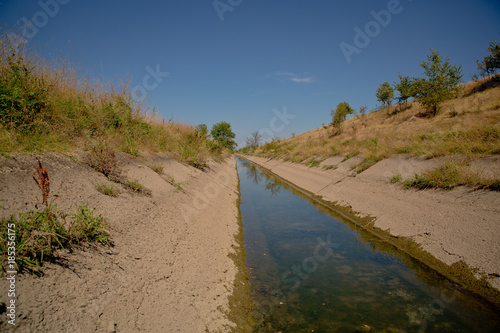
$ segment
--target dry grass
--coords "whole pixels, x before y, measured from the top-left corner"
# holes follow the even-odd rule
[[[162,165],[160,164],[154,164],[149,166],[154,172],[160,175],[163,173],[163,169],[164,169]]]
[[[134,192],[147,196],[152,196],[152,192],[150,189],[146,188],[141,184],[137,181],[133,180],[128,180],[123,183],[122,184],[127,188],[133,191]]]
[[[447,156],[463,157],[457,161],[447,163],[422,175],[403,181],[404,187],[429,188],[427,187],[450,188],[463,185],[478,189],[499,190],[500,178],[489,178],[476,171],[471,165],[474,160],[484,156],[500,154],[500,84],[498,75],[461,85],[458,92],[458,96],[443,103],[437,115],[431,118],[423,117],[425,110],[418,102],[410,102],[405,110],[401,111],[399,105],[353,117],[344,122],[341,134],[336,134],[331,127],[322,127],[291,138],[274,141],[263,145],[252,153],[257,155],[310,165],[315,165],[329,157],[340,154],[344,156],[344,161],[359,154],[365,158],[362,162],[351,167],[359,174],[382,159],[398,154],[423,155],[430,157]],[[401,175],[396,175],[389,180],[394,183],[402,181]]]
[[[431,170],[421,175],[416,174],[413,178],[405,180],[403,183],[404,188],[407,189],[413,187],[420,189],[431,188],[436,188],[451,189],[458,186],[466,186],[478,189],[488,189],[498,191],[500,191],[500,177],[493,178],[487,177],[470,167],[469,162],[465,159],[458,161],[450,161],[439,167]]]
[[[264,145],[257,149],[255,154],[268,157],[280,158],[299,163],[313,158],[320,161],[330,156],[339,154],[352,156],[359,154],[366,157],[371,156],[371,160],[383,159],[396,154],[427,155],[431,157],[451,155],[478,156],[500,154],[500,85],[490,78],[476,82],[471,82],[461,86],[459,96],[443,103],[437,117],[425,118],[420,116],[425,110],[418,102],[411,102],[405,111],[394,113],[398,106],[371,112],[365,115],[359,115],[346,120],[343,126],[342,134],[332,136],[331,127],[326,129],[322,127],[297,136]]]
[[[99,183],[97,184],[96,185],[96,190],[101,193],[112,197],[117,197],[119,193],[119,191],[117,187],[116,187],[112,184]]]
[[[0,42],[0,152],[4,154],[12,152],[33,152],[62,151],[89,148],[86,143],[92,141],[106,141],[114,150],[137,156],[140,151],[159,152],[167,152],[179,160],[201,168],[206,167],[206,159],[211,156],[219,157],[222,151],[211,151],[208,139],[196,137],[194,126],[170,121],[166,121],[131,98],[130,90],[126,83],[119,90],[109,84],[82,77],[78,74],[81,70],[66,59],[60,58],[49,61],[25,49],[23,45],[19,46],[11,45],[5,33]]]

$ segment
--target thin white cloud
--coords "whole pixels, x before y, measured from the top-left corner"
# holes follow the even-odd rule
[[[286,80],[298,83],[303,83],[308,84],[314,82],[314,78],[310,76],[311,77],[300,77],[297,75],[293,73],[289,72],[275,72],[267,76],[274,77],[286,77]]]
[[[311,77],[302,78],[294,77],[293,77],[289,79],[291,81],[299,83],[304,83],[309,84],[307,83],[311,83],[315,80]]]

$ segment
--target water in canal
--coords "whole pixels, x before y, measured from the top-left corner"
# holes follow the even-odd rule
[[[256,310],[257,325],[254,332],[465,332],[500,332],[500,320],[498,310],[427,268],[351,224],[343,221],[336,213],[312,200],[245,160],[238,160],[238,172],[240,180],[241,206],[247,267],[251,276],[251,291]]]

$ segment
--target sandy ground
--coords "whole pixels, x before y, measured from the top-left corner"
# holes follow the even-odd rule
[[[235,237],[239,230],[237,199],[238,195],[238,182],[234,158],[230,158],[222,163],[211,162],[208,170],[204,172],[181,164],[166,155],[158,154],[143,156],[139,160],[123,157],[121,168],[129,179],[136,180],[152,191],[152,197],[129,192],[123,186],[117,198],[101,194],[96,189],[96,183],[108,183],[107,178],[73,158],[57,154],[45,154],[40,157],[51,177],[51,193],[60,196],[53,202],[61,209],[72,211],[80,204],[84,204],[105,217],[110,224],[114,247],[88,246],[71,253],[61,251],[60,255],[67,266],[50,263],[45,265],[45,275],[40,278],[27,274],[20,274],[16,283],[17,301],[15,330],[21,332],[183,332],[230,331],[234,324],[228,318],[228,298],[232,293],[237,266],[227,255],[239,246]],[[32,209],[42,196],[31,177],[35,164],[35,156],[19,155],[11,159],[0,157],[0,217]],[[0,281],[0,303],[7,303],[7,281],[4,277]],[[0,331],[11,331],[4,312],[0,318]],[[147,165],[162,164],[164,172],[159,175]],[[172,179],[181,186],[173,186],[164,179]]]
[[[361,216],[369,215],[376,218],[374,223],[376,227],[389,231],[392,235],[411,237],[436,258],[449,265],[463,259],[471,268],[477,268],[488,275],[490,284],[500,290],[500,201],[500,192],[479,190],[475,191],[462,187],[450,191],[440,190],[403,190],[401,184],[392,184],[388,179],[394,175],[399,174],[405,179],[442,163],[443,159],[429,159],[400,155],[384,160],[359,174],[355,174],[349,167],[360,162],[360,157],[352,158],[344,162],[342,156],[332,157],[322,162],[320,166],[329,165],[336,166],[336,169],[327,170],[317,167],[310,168],[304,165],[252,156],[244,156],[290,182],[317,195],[322,196],[324,200],[350,207]],[[500,174],[500,160],[496,158],[488,158],[477,163],[477,167],[488,173]]]

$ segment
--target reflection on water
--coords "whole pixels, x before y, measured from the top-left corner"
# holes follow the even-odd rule
[[[292,188],[271,176],[248,161],[238,159],[238,169],[240,180],[241,204],[247,264],[250,272],[252,296],[255,303],[258,322],[255,332],[495,332],[500,322],[497,312],[482,301],[472,297],[452,283],[408,257],[402,255],[394,248],[342,221],[334,212],[323,206],[318,206]]]

